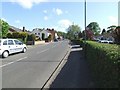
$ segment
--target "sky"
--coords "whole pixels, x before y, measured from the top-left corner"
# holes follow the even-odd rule
[[[58,31],[62,31],[66,32],[66,29],[70,26],[68,25],[76,24],[80,26],[81,30],[84,30],[84,3],[82,0],[81,2],[76,0],[70,1],[72,2],[68,1],[65,2],[65,0],[63,1],[57,2],[53,0],[54,1],[42,0],[4,0],[0,2],[0,18],[6,21],[11,25],[21,29],[24,25],[27,30],[31,31],[35,28],[53,28]],[[108,29],[106,28],[112,25],[118,25],[118,3],[117,1],[113,2],[107,2],[101,1],[97,2],[93,1],[88,1],[87,4],[87,25],[91,22],[97,22],[102,30],[103,28]]]

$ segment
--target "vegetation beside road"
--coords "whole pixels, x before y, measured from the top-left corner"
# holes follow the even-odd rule
[[[119,86],[120,79],[118,75],[119,75],[120,71],[119,69],[120,67],[119,68],[118,63],[120,63],[120,45],[113,44],[109,44],[99,43],[92,41],[87,41],[86,44],[85,50],[86,60],[88,61],[92,74],[93,78],[95,79],[94,81],[98,87],[109,88],[118,88]]]

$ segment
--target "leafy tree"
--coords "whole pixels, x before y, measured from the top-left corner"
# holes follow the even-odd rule
[[[86,27],[93,31],[94,35],[99,35],[100,31],[100,28],[98,23],[96,22],[92,22]]]
[[[68,39],[72,40],[77,39],[79,39],[79,34],[81,30],[81,28],[77,25],[72,25],[68,27],[67,31],[67,35]]]
[[[21,37],[19,32],[14,32],[12,33],[13,37],[14,38],[20,38]]]
[[[7,38],[12,38],[13,36],[13,34],[11,33],[7,33]]]
[[[119,26],[117,27],[116,28],[116,29],[112,31],[113,35],[114,39],[115,37],[115,42],[118,44],[120,44],[120,26]]]
[[[35,35],[33,34],[31,34],[27,36],[27,41],[34,41],[35,39]]]
[[[48,41],[51,41],[52,39],[52,35],[49,35],[48,37]]]
[[[89,40],[93,40],[93,38],[94,34],[92,30],[88,29],[89,30],[85,30],[81,33],[83,34],[83,39],[87,38],[85,39]],[[85,36],[86,33],[86,38]]]
[[[57,32],[58,36],[62,36],[64,38],[68,37],[66,36],[68,35],[64,32],[59,31]]]
[[[63,34],[63,32],[59,31],[57,32],[58,36],[62,36]]]
[[[23,40],[25,43],[28,35],[28,33],[26,32],[19,32],[20,36]]]
[[[116,29],[117,26],[113,25],[111,27],[110,25],[107,29],[109,30],[107,31],[108,33],[111,32]]]
[[[0,37],[6,37],[7,34],[9,29],[9,24],[6,22],[0,19]]]
[[[79,38],[82,38],[83,36],[82,32],[80,31],[78,35],[79,35]]]
[[[103,29],[101,35],[102,33],[102,35],[106,33],[106,31],[107,30]]]

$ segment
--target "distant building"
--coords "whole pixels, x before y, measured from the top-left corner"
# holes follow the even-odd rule
[[[48,37],[51,33],[46,30],[43,28],[44,29],[36,28],[34,30],[33,28],[32,34],[36,34],[34,35],[40,38],[40,40],[43,40]]]

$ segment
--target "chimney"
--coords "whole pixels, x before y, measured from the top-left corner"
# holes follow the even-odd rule
[[[23,27],[23,32],[25,32],[25,27]]]

